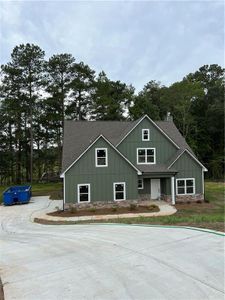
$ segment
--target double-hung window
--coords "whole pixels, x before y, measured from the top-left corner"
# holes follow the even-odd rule
[[[116,183],[113,183],[113,189],[114,197],[114,201],[126,200],[126,186],[125,182],[120,182]]]
[[[78,202],[81,203],[86,202],[90,202],[90,184],[78,184],[77,186]]]
[[[107,148],[96,148],[95,151],[95,163],[96,167],[107,167],[108,165],[108,153]]]
[[[142,129],[142,141],[149,141],[150,139],[150,130],[148,129]]]
[[[176,191],[177,195],[182,195],[195,194],[195,179],[193,178],[183,178],[181,179],[177,179],[176,182]]]
[[[155,164],[156,162],[155,148],[137,148],[137,164]]]

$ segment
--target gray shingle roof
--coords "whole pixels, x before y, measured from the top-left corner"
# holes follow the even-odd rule
[[[169,169],[168,168],[167,164],[158,164],[146,165],[142,164],[144,165],[136,165],[136,166],[141,172],[146,173],[165,173],[163,172],[172,173],[176,173],[177,171],[177,170],[173,168]]]
[[[181,149],[187,149],[193,154],[194,154],[192,150],[188,144],[187,143],[185,139],[179,131],[173,122],[169,121],[156,121],[155,123],[173,140],[180,148]]]
[[[66,120],[64,124],[64,134],[63,149],[62,172],[63,172],[73,163],[98,136],[102,134],[104,136],[115,146],[122,140],[122,138],[141,120],[139,119],[133,122],[127,121],[124,122],[120,121],[71,121]],[[154,122],[182,149],[187,149],[193,153],[191,149],[188,145],[185,140],[176,127],[173,122],[163,121]],[[146,171],[151,169],[155,172],[165,171],[169,165],[170,161],[165,165],[161,165],[147,166],[147,169],[143,164],[143,167],[138,166],[138,169],[145,168]],[[176,155],[179,155],[180,151],[178,150]]]

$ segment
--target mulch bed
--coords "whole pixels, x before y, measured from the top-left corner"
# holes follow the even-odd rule
[[[95,209],[91,208],[87,209],[82,209],[74,211],[73,210],[57,211],[49,213],[46,215],[61,217],[68,217],[83,216],[104,215],[115,215],[119,214],[136,213],[145,213],[158,212],[159,210],[158,206],[154,205],[150,205],[148,206],[127,207],[117,207],[116,209],[112,208],[101,208]]]

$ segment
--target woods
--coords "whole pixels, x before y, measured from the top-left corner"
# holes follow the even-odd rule
[[[204,65],[193,73],[186,75],[182,80],[167,87],[154,80],[149,81],[140,92],[136,92],[134,86],[109,79],[104,71],[98,74],[83,62],[77,62],[73,55],[65,53],[54,55],[48,59],[45,58],[45,53],[39,46],[31,44],[22,44],[13,49],[10,62],[1,66],[0,93],[0,184],[6,184],[39,181],[45,172],[59,174],[61,167],[63,128],[64,120],[134,120],[147,113],[154,120],[163,120],[168,112],[170,112],[176,125],[198,157],[209,170],[207,176],[214,179],[222,178],[224,165],[223,139],[224,123],[224,70],[218,65]]]

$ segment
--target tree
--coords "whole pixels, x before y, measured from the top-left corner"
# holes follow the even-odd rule
[[[66,111],[68,117],[72,119],[80,120],[84,120],[87,118],[89,110],[91,103],[92,96],[94,84],[94,79],[95,71],[91,70],[89,66],[84,64],[85,63],[81,62],[73,65],[72,71],[73,73],[73,77],[69,86],[70,90],[70,99],[69,104]]]
[[[133,106],[131,106],[129,112],[132,119],[137,119],[142,116],[146,114],[150,116],[153,120],[157,120],[160,119],[160,103],[161,87],[160,83],[152,80],[145,85],[142,91],[141,90],[135,98]]]
[[[47,134],[49,139],[52,139],[58,146],[58,161],[59,169],[61,169],[62,149],[62,141],[63,135],[66,106],[68,105],[68,94],[70,90],[70,85],[72,81],[73,72],[73,68],[75,60],[73,56],[65,53],[63,54],[54,55],[45,63],[46,71],[45,89],[48,95],[44,100],[43,107],[43,115],[41,116],[41,120],[42,126],[48,128]]]
[[[33,176],[33,138],[34,140],[33,131],[33,115],[35,115],[36,103],[39,96],[39,92],[40,88],[43,84],[43,72],[44,52],[39,46],[27,43],[26,45],[22,44],[14,48],[11,55],[12,61],[12,66],[17,70],[21,72],[21,81],[23,92],[23,96],[26,102],[27,113],[29,117],[30,143],[30,181],[32,184]]]
[[[7,142],[8,144],[8,148],[10,151],[10,165],[12,181],[21,182],[22,153],[23,127],[24,98],[22,75],[22,70],[18,68],[18,66],[10,62],[10,63],[1,66],[1,73],[2,77],[1,84],[1,94],[0,98],[1,102],[1,110],[2,116],[1,120],[2,124],[2,131],[7,130],[8,134],[4,138],[5,149],[7,149]],[[14,179],[14,162],[16,165],[16,170],[15,181]]]
[[[134,90],[133,86],[129,86],[119,81],[112,81],[108,79],[105,73],[101,72],[98,76],[95,82],[95,90],[93,95],[92,112],[92,118],[99,120],[121,120],[125,119],[125,116],[132,101],[134,96]]]
[[[180,82],[173,83],[169,88],[164,89],[162,94],[161,101],[163,107],[167,107],[167,110],[171,112],[173,116],[175,123],[180,130],[184,137],[188,139],[189,138],[189,134],[192,129],[193,121],[193,117],[191,111],[193,104],[199,99],[203,97],[204,93],[202,88],[199,83],[195,83],[185,79]]]
[[[196,151],[201,159],[205,162],[209,169],[209,176],[213,176],[215,178],[220,178],[223,176],[224,164],[224,69],[214,63],[213,65],[204,65],[194,73],[191,73],[186,77],[189,81],[200,84],[204,92],[204,96],[196,101],[192,110],[193,118],[195,119],[196,129],[195,135],[192,137],[196,142]]]

